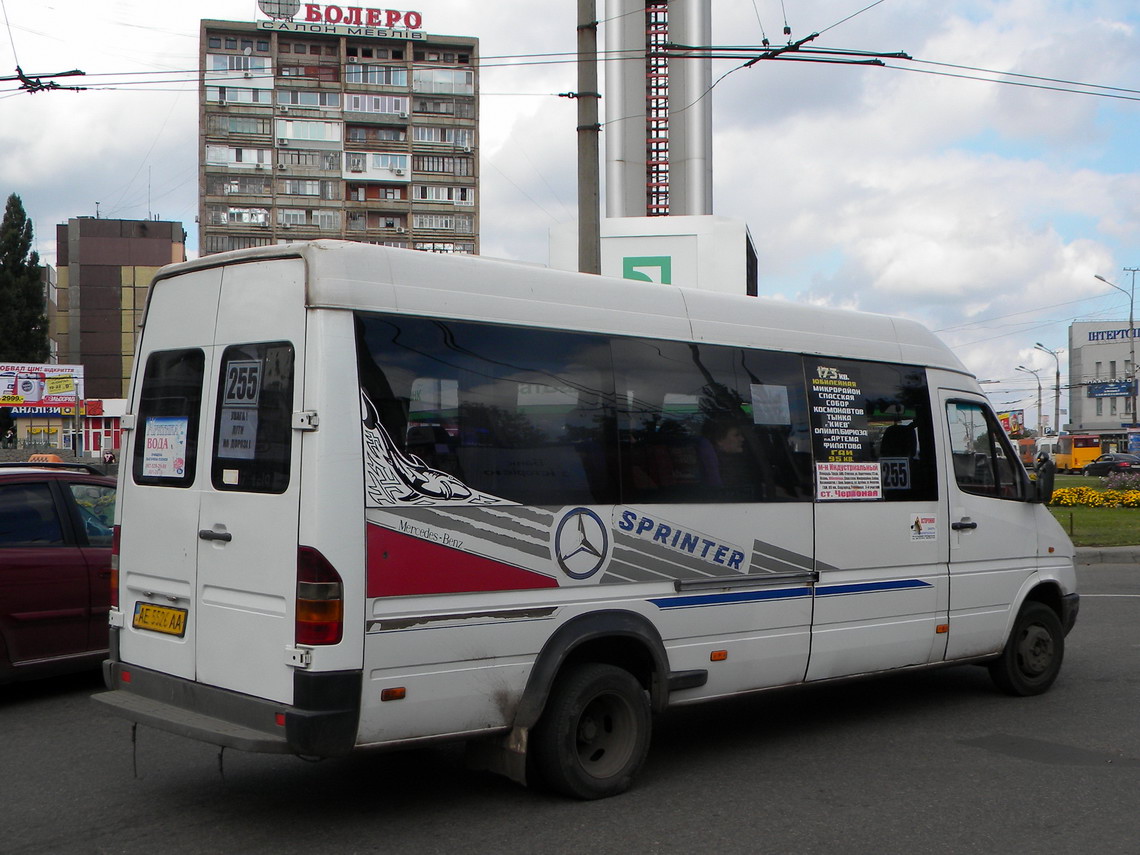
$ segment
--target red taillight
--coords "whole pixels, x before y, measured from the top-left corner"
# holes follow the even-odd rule
[[[298,548],[295,638],[297,644],[320,645],[336,644],[341,640],[343,632],[343,586],[341,578],[333,566],[314,548],[302,546]]]
[[[119,564],[120,542],[120,526],[116,524],[113,528],[113,534],[111,558],[110,593],[110,606],[117,609],[119,605]]]

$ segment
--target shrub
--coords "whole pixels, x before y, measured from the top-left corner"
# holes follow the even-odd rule
[[[1108,488],[1112,490],[1140,490],[1140,472],[1125,472],[1121,473],[1112,473],[1105,479],[1105,483]]]

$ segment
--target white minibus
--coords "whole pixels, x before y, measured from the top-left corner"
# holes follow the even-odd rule
[[[103,703],[129,720],[227,747],[319,757],[447,740],[467,740],[473,764],[584,799],[627,790],[648,750],[653,715],[668,708],[791,685],[957,663],[984,663],[1001,689],[1019,696],[1044,692],[1057,676],[1078,605],[1071,543],[1045,507],[1052,477],[1030,479],[975,380],[945,345],[917,323],[887,317],[556,271],[521,264],[336,241],[313,241],[213,255],[160,270],[149,291],[131,384],[115,528],[116,581]]]

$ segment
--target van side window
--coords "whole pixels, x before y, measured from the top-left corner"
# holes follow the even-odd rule
[[[147,358],[139,400],[131,475],[137,484],[177,487],[189,487],[194,483],[197,454],[204,370],[204,353],[199,348],[154,352]]]
[[[895,501],[932,500],[938,499],[937,470],[929,392],[923,367],[822,357],[805,358],[816,472],[816,498],[821,501],[864,500]]]
[[[359,315],[358,320],[358,356],[361,386],[367,401],[366,427],[376,430],[371,439],[400,478],[400,501],[468,495],[470,490],[525,504],[616,503],[618,494],[613,450],[612,375],[608,342],[604,337],[539,329],[383,315]],[[384,503],[383,496],[368,500]]]
[[[1028,494],[1028,478],[997,419],[989,409],[978,403],[966,401],[949,401],[947,407],[952,456],[957,484],[964,492],[1004,499],[1025,500]]]
[[[288,341],[227,346],[223,352],[219,368],[211,477],[213,487],[218,490],[269,493],[282,493],[289,487],[292,440],[294,349]]]
[[[699,344],[616,337],[612,342],[615,368],[623,501],[649,503],[684,502],[736,503],[743,502],[811,501],[810,447],[801,362],[799,355]]]

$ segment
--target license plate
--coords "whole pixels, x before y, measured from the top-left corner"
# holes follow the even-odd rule
[[[169,607],[140,602],[136,602],[132,624],[132,628],[148,630],[180,637],[185,635],[188,610],[184,608]]]

